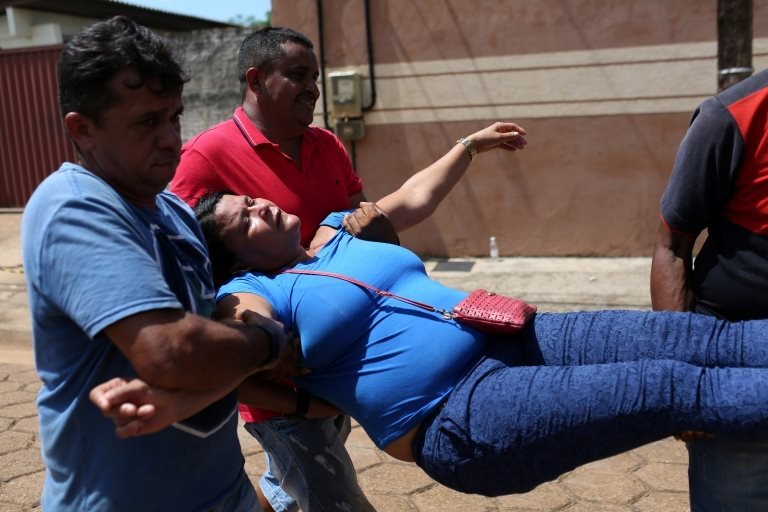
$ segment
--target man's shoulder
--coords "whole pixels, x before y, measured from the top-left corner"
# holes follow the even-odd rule
[[[710,102],[714,100],[728,108],[745,100],[756,100],[758,102],[752,101],[753,106],[759,105],[762,108],[768,108],[768,68],[730,87],[710,98]]]
[[[184,144],[183,150],[212,151],[223,149],[222,140],[227,140],[231,143],[231,137],[236,134],[237,128],[231,118],[227,119],[195,135]]]
[[[99,180],[97,176],[78,164],[70,162],[63,162],[59,167],[42,181],[36,190],[41,190],[45,191],[47,187],[58,186],[63,183],[77,181],[81,183],[93,182],[95,185]]]
[[[118,196],[117,192],[102,179],[79,165],[66,162],[39,184],[33,193],[25,208],[25,213],[33,211],[38,208],[49,211],[65,205],[75,206],[80,204],[84,205],[95,200],[101,202],[114,200]]]

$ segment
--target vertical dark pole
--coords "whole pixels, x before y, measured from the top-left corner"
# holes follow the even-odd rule
[[[322,85],[322,103],[324,126],[327,129],[333,131],[329,124],[328,117],[326,78],[325,67],[326,69],[325,57],[324,34],[323,7],[323,0],[316,0],[318,28],[318,41],[320,74],[320,82]]]
[[[718,0],[717,26],[718,32],[718,87],[721,91],[748,77],[752,74],[752,44],[753,32],[752,25],[753,13],[752,0]]]

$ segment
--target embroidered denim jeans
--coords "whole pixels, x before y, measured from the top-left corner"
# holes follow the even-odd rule
[[[768,440],[768,342],[768,321],[729,323],[694,314],[608,311],[558,314],[539,314],[519,335],[490,343],[487,352],[462,378],[441,409],[425,422],[413,445],[418,464],[434,479],[459,491],[492,496],[524,492],[582,464],[619,453],[687,429],[700,430],[736,440]]]

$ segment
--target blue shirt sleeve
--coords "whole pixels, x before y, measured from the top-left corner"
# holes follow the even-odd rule
[[[268,276],[256,273],[245,272],[238,275],[219,288],[216,299],[217,302],[229,295],[237,293],[247,293],[259,296],[265,300],[272,306],[276,320],[280,321],[289,332],[293,327],[293,316],[290,301],[290,289],[286,290],[277,283],[276,279],[289,277]]]
[[[36,210],[27,213],[38,221],[36,229],[27,229],[27,235],[39,240],[25,245],[35,248],[35,254],[30,255],[28,263],[36,267],[30,272],[35,281],[30,284],[44,290],[46,299],[73,321],[92,339],[107,326],[139,312],[163,308],[182,308],[179,300],[167,285],[158,263],[152,253],[152,239],[139,226],[129,210],[121,207],[115,200],[116,196],[92,177],[66,176],[70,182],[59,184],[60,192],[49,188],[50,200],[43,209],[38,201]]]
[[[330,214],[322,221],[320,225],[328,226],[334,228],[339,229],[343,229],[342,222],[346,214],[350,213],[354,211],[354,208],[346,211],[336,212]]]

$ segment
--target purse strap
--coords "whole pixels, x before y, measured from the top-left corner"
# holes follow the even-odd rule
[[[382,290],[366,283],[345,275],[328,272],[308,270],[291,269],[281,270],[281,273],[302,274],[313,275],[317,275],[335,278],[349,282],[358,286],[372,291],[378,295],[384,297],[388,297],[425,309],[429,311],[438,313],[446,319],[452,319],[454,316],[451,311],[437,308],[431,305],[397,295],[385,290]]]

